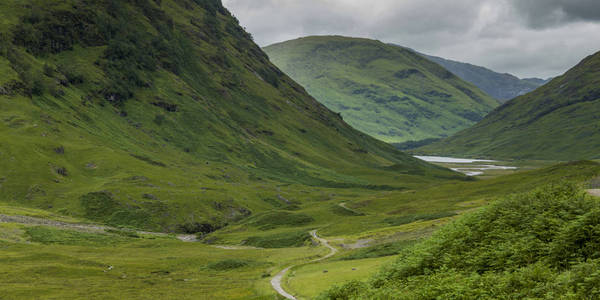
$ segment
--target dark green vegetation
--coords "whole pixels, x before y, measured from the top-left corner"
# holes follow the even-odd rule
[[[280,233],[272,234],[264,236],[252,236],[246,239],[244,243],[246,245],[264,248],[275,248],[298,247],[304,245],[310,238],[310,234],[306,231],[303,230],[299,231],[288,231]]]
[[[267,46],[265,50],[273,62],[285,72],[305,87],[309,93],[332,110],[341,114],[347,122],[356,128],[386,142],[395,142],[414,141],[432,138],[446,137],[479,121],[499,103],[474,86],[462,80],[438,65],[409,50],[372,40],[331,36],[325,37],[308,37]]]
[[[440,65],[464,80],[473,84],[486,93],[503,103],[516,97],[530,92],[545,84],[550,81],[537,78],[532,78],[520,79],[513,75],[504,73],[498,73],[483,67],[442,58],[419,53],[428,59]]]
[[[246,267],[252,264],[253,263],[252,261],[236,259],[225,259],[227,260],[223,260],[208,264],[207,268],[218,271],[222,271],[236,269]]]
[[[0,202],[17,206],[34,207],[107,224],[162,231],[206,234],[224,226],[270,210],[299,210],[311,195],[322,188],[353,188],[369,190],[402,190],[417,182],[435,183],[441,178],[463,180],[463,176],[416,160],[387,145],[351,128],[342,119],[309,96],[303,89],[269,62],[267,57],[218,0],[112,0],[90,1],[11,0],[0,2],[0,181]],[[303,217],[291,225],[308,222],[310,217]],[[280,189],[290,185],[292,189],[282,196]],[[287,224],[265,224],[259,226],[280,226]]]
[[[441,230],[428,240],[413,247],[403,253],[395,264],[386,268],[368,283],[352,283],[329,291],[321,298],[332,299],[428,299],[461,297],[466,299],[489,298],[512,299],[551,299],[559,296],[568,299],[595,299],[600,297],[598,269],[600,265],[600,199],[587,196],[576,187],[569,184],[559,184],[541,188],[529,193],[512,196],[466,216]]]
[[[392,143],[396,148],[403,151],[417,148],[425,146],[441,140],[440,138],[428,138],[430,139],[426,139],[417,141],[408,141],[401,143]]]
[[[600,52],[588,57],[563,75],[554,79],[549,83],[531,93],[514,99],[493,111],[483,120],[476,125],[451,137],[416,150],[421,153],[433,153],[447,155],[476,156],[480,157],[537,159],[560,160],[593,159],[600,157],[600,78]]]

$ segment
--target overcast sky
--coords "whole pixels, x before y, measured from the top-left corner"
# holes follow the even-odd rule
[[[236,16],[261,46],[309,35],[327,35],[331,34],[378,39],[385,42],[399,44],[425,53],[484,66],[499,72],[507,72],[522,77],[548,77],[562,74],[585,57],[600,50],[600,0],[223,0],[224,5]]]

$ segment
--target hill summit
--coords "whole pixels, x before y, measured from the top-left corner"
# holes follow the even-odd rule
[[[273,62],[287,74],[304,86],[310,94],[335,112],[339,112],[350,125],[383,141],[395,143],[445,137],[474,124],[499,104],[496,100],[490,97],[471,84],[464,81],[439,65],[430,61],[410,50],[373,40],[335,36],[312,36],[275,44],[264,48]]]

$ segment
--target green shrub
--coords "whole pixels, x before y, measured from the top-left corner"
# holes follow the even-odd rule
[[[317,298],[322,300],[327,299],[344,300],[357,299],[364,299],[359,296],[362,294],[369,288],[365,283],[358,281],[352,281],[340,286],[336,286],[330,289],[322,294]]]
[[[156,125],[160,126],[164,123],[165,119],[165,117],[166,116],[158,114],[160,115],[155,115],[155,117],[153,121]]]
[[[75,85],[80,84],[85,82],[85,76],[78,71],[74,66],[68,65],[59,65],[58,70],[66,79],[68,83],[73,84]]]
[[[138,207],[126,207],[116,200],[111,193],[105,191],[101,192],[93,192],[81,196],[80,201],[85,213],[84,216],[89,219],[92,220],[105,223],[112,226],[128,226],[136,228],[152,228],[153,225],[150,213],[143,209]]]
[[[46,89],[46,86],[42,77],[38,75],[34,75],[32,79],[31,85],[30,92],[33,95],[39,96],[43,95]]]
[[[551,245],[551,262],[556,265],[562,267],[568,267],[572,262],[580,260],[600,259],[600,208],[596,207],[590,211],[579,217],[566,226],[562,227],[556,238]]]
[[[28,52],[38,56],[54,54],[73,49],[74,45],[89,46],[106,46],[103,56],[95,63],[106,72],[107,79],[102,82],[100,92],[104,99],[117,106],[133,96],[136,89],[150,87],[152,83],[152,73],[161,67],[179,75],[183,68],[190,68],[196,65],[188,62],[193,60],[193,48],[185,36],[175,33],[173,20],[152,1],[147,0],[125,1],[109,0],[111,1],[91,1],[79,3],[74,10],[56,7],[52,2],[45,2],[35,6],[23,17],[12,33],[14,44],[25,48]],[[65,66],[61,66],[61,72],[71,84],[78,84],[84,82],[84,77]],[[157,30],[157,34],[150,33],[140,19],[135,15],[138,11],[150,20],[150,24]],[[43,91],[33,78],[27,82],[32,95],[41,95]],[[219,3],[206,5],[215,12],[221,10],[225,11]],[[51,78],[55,71],[49,66],[44,68],[44,73]],[[3,35],[2,39],[6,40],[8,35]],[[11,53],[7,49],[1,53]]]
[[[220,228],[220,226],[207,223],[190,222],[188,223],[178,225],[178,231],[183,232],[189,234],[198,234],[202,235],[210,233],[215,231]]]
[[[102,221],[106,220],[110,216],[119,209],[120,203],[116,201],[111,193],[104,191],[102,192],[94,192],[83,195],[80,199],[80,202],[85,212],[85,217],[91,220]]]
[[[600,216],[600,204],[597,198],[587,196],[575,186],[568,184],[554,184],[529,193],[508,197],[476,212],[465,216],[440,230],[430,239],[401,251],[398,261],[383,270],[357,292],[352,285],[334,288],[320,296],[323,299],[448,299],[553,299],[565,296],[569,299],[597,299],[600,295]]]
[[[218,271],[225,271],[229,270],[242,268],[248,266],[252,264],[252,261],[237,259],[225,259],[227,260],[222,260],[217,262],[211,263],[206,266],[207,268]]]
[[[49,77],[53,77],[55,74],[55,69],[51,66],[47,64],[44,64],[43,69],[44,76],[45,75]]]

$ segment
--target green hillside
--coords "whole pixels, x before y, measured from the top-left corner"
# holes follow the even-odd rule
[[[600,52],[585,59],[569,71],[533,92],[515,99],[496,109],[478,124],[451,137],[416,150],[421,153],[432,153],[446,155],[473,156],[500,158],[541,159],[562,160],[593,159],[600,157]]]
[[[339,113],[350,125],[383,141],[395,143],[445,137],[470,126],[481,119],[498,104],[495,100],[436,64],[409,50],[372,40],[334,36],[308,37],[272,45],[264,49],[274,63],[287,74],[306,88],[309,93],[332,110]]]
[[[39,208],[108,224],[164,231],[206,232],[256,213],[293,204],[279,192],[282,185],[296,185],[288,197],[304,199],[303,189],[313,187],[352,187],[370,190],[403,189],[412,182],[441,180],[433,177],[464,178],[452,172],[421,162],[351,128],[338,116],[313,99],[298,85],[269,62],[267,57],[218,0],[172,0],[90,1],[13,0],[0,2],[0,156],[0,203]]]

